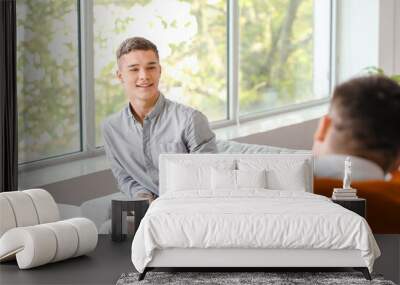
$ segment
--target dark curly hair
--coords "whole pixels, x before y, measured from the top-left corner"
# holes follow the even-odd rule
[[[337,114],[338,121],[333,120],[333,125],[338,134],[346,138],[344,141],[351,141],[354,146],[356,151],[355,155],[376,161],[382,167],[385,172],[389,171],[400,155],[400,85],[396,82],[385,76],[367,76],[353,79],[339,85],[335,88],[331,104],[331,110]]]

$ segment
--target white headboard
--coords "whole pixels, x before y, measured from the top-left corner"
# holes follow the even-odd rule
[[[313,192],[313,158],[311,153],[295,154],[161,154],[159,158],[159,194],[160,196],[168,190],[166,186],[170,184],[168,179],[171,179],[167,173],[168,168],[173,164],[182,164],[191,163],[200,164],[205,166],[217,163],[232,163],[236,170],[239,161],[265,161],[270,164],[282,162],[304,162],[307,170],[305,176],[306,185],[305,186],[307,192]]]

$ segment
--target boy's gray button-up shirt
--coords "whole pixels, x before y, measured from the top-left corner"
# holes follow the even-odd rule
[[[142,126],[140,122],[136,120],[130,109],[129,104],[120,112],[110,116],[103,123],[104,148],[112,170],[121,191],[131,198],[141,192],[151,192],[158,195],[158,158],[160,153],[216,153],[217,149],[215,141],[215,135],[210,129],[207,118],[200,112],[194,109],[169,100],[160,94],[158,99],[153,109],[145,118]]]

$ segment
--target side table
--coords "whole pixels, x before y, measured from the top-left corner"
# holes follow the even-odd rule
[[[123,223],[126,223],[125,216],[126,218],[126,213],[123,212],[134,211],[134,219],[135,223],[134,228],[134,235],[139,227],[140,222],[144,216],[149,206],[149,200],[146,198],[137,198],[132,200],[124,199],[116,199],[112,200],[112,241],[122,241],[126,239],[126,235],[122,233]]]
[[[349,200],[341,199],[343,200],[337,199],[332,199],[333,202],[342,206],[343,207],[356,213],[364,218],[366,218],[366,199],[360,198],[355,198],[353,199],[347,199]]]

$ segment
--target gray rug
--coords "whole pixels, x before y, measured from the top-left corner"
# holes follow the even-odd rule
[[[122,274],[116,284],[119,285],[128,285],[141,284],[139,285],[152,284],[162,285],[165,284],[179,285],[194,284],[211,284],[215,285],[220,284],[227,285],[238,284],[262,284],[275,285],[279,284],[286,285],[309,284],[325,284],[330,285],[363,284],[396,285],[392,281],[384,280],[382,276],[378,275],[372,275],[373,281],[366,280],[360,272],[148,272],[144,280],[138,282],[138,273],[134,273]]]

